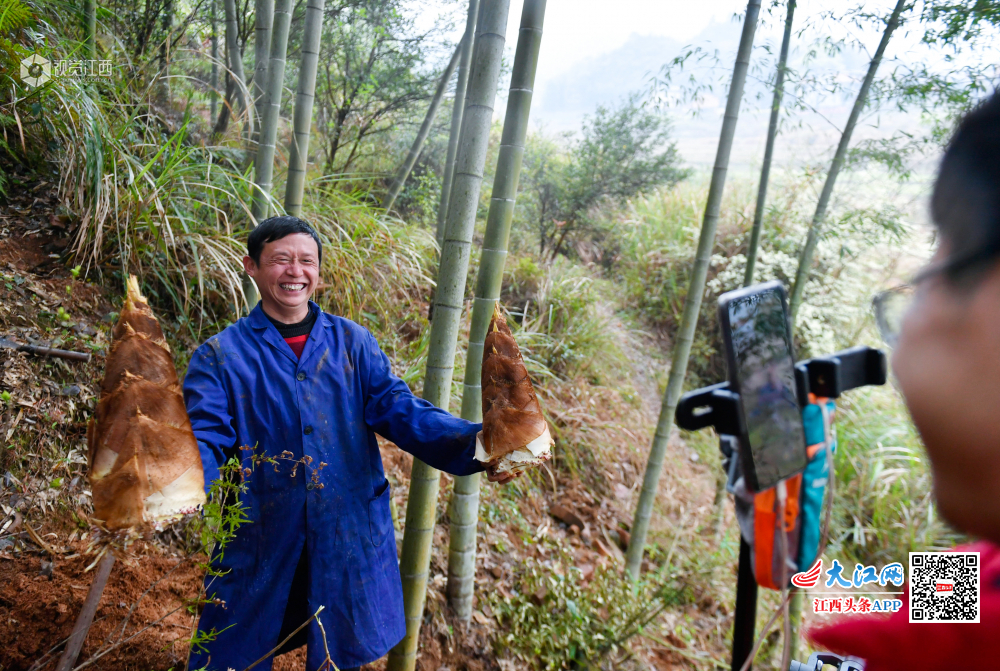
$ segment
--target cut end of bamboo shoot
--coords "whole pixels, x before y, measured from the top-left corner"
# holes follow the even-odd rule
[[[109,531],[166,521],[196,510],[205,502],[203,472],[198,447],[187,415],[172,358],[161,328],[139,287],[136,276],[129,276],[127,283],[127,293],[119,319],[112,332],[113,339],[106,361],[98,407],[88,429],[89,463],[95,516]]]
[[[551,448],[554,442],[542,412],[517,344],[513,337],[504,315],[497,303],[486,335],[482,371],[483,430],[477,438],[476,459],[490,464],[499,473],[517,473],[551,458]]]

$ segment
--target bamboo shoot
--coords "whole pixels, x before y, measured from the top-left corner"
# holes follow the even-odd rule
[[[99,403],[88,428],[89,463],[95,516],[109,531],[163,521],[193,511],[205,501],[203,472],[198,447],[190,425],[170,351],[161,329],[146,300],[141,294],[135,276],[130,276],[127,285],[127,297],[118,322],[112,332],[113,340],[106,362]]]
[[[554,443],[524,364],[519,348],[497,302],[484,344],[485,353],[482,366],[482,404],[484,416],[482,435],[477,437],[476,459],[490,463],[498,473],[518,473],[530,465],[537,465],[551,458],[551,447]]]

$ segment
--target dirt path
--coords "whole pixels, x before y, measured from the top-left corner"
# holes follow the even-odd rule
[[[651,333],[639,330],[626,324],[611,303],[602,300],[595,305],[598,316],[605,321],[618,342],[622,352],[627,358],[631,368],[631,380],[642,401],[643,412],[650,422],[655,422],[659,414],[662,401],[657,377],[666,375],[669,370],[669,349],[666,343],[661,342]]]

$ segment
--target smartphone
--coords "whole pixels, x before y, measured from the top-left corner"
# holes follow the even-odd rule
[[[719,319],[727,356],[730,388],[740,395],[740,410],[743,414],[744,435],[739,436],[741,456],[748,488],[755,492],[769,489],[782,480],[802,471],[807,463],[805,434],[797,397],[794,366],[795,362],[784,287],[778,280],[723,294],[719,299]]]

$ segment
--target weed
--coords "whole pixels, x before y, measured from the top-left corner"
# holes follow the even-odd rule
[[[585,580],[566,549],[560,546],[549,567],[530,560],[522,567],[519,587],[516,594],[504,595],[495,590],[487,598],[491,609],[502,628],[493,643],[498,654],[514,654],[534,669],[565,669],[598,662],[605,654],[615,654],[667,608],[690,602],[691,594],[671,577],[655,574],[634,586],[611,568],[598,567],[589,581]]]
[[[520,315],[521,329],[515,333],[530,373],[540,378],[556,376],[563,379],[584,378],[592,384],[603,384],[621,379],[620,370],[627,362],[610,330],[607,318],[598,312],[596,305],[604,300],[607,289],[586,270],[561,259],[545,268],[544,275],[533,261],[520,261],[515,268],[515,287],[529,292]]]

